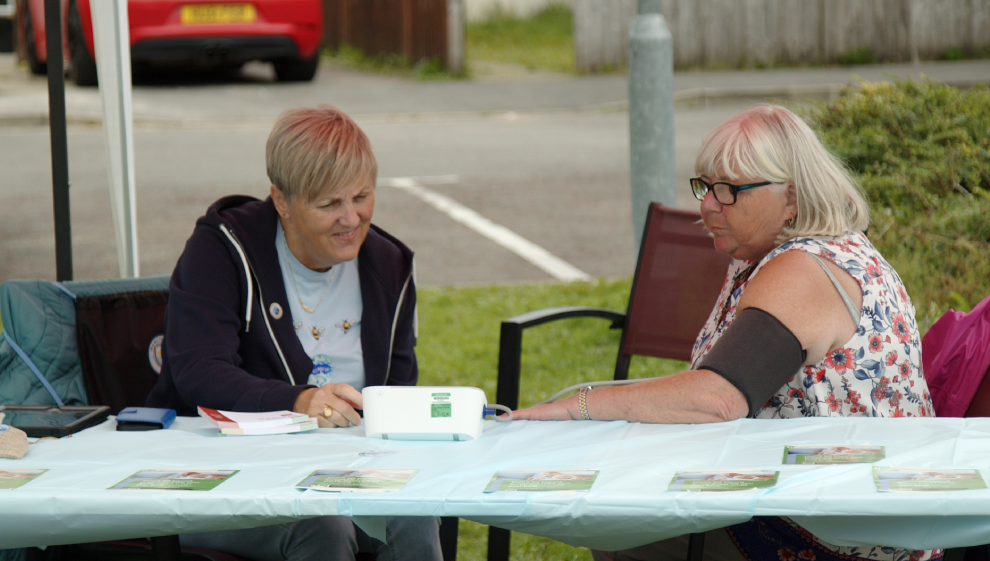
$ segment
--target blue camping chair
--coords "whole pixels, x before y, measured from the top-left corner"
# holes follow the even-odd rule
[[[4,322],[4,331],[0,335],[0,404],[51,405],[107,405],[114,414],[126,406],[143,405],[145,397],[156,382],[160,364],[160,347],[167,301],[169,275],[155,277],[54,283],[42,280],[11,280],[0,285],[0,315]],[[177,561],[190,555],[215,561],[248,561],[243,558],[220,552],[180,548],[177,535],[139,539],[23,550],[0,552],[0,559],[14,559],[55,561],[81,558],[104,559],[145,557],[157,561]]]

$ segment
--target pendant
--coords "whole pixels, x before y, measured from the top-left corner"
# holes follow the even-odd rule
[[[321,326],[311,326],[311,334],[315,340],[319,340],[325,331],[325,327]]]

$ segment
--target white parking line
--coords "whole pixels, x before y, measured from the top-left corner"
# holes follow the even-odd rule
[[[591,281],[592,277],[542,248],[501,225],[497,224],[450,198],[423,187],[422,183],[437,184],[450,184],[459,182],[456,176],[438,176],[434,177],[415,178],[407,177],[379,178],[378,185],[397,188],[415,196],[455,220],[514,253],[558,280],[565,281]]]

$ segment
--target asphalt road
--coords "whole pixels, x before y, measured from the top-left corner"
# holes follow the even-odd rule
[[[594,277],[631,275],[633,264],[628,162],[628,116],[623,112],[568,115],[530,115],[511,121],[495,118],[446,122],[362,123],[375,148],[381,177],[458,176],[457,184],[426,186],[455,200],[537,244]],[[138,225],[142,275],[170,273],[195,220],[213,200],[233,192],[265,197],[268,187],[264,164],[264,145],[270,127],[213,126],[181,129],[138,127],[135,136]],[[375,222],[404,241],[417,252],[419,282],[426,285],[552,280],[545,272],[440,213],[417,198],[391,187],[378,187]],[[54,246],[48,130],[41,127],[0,128],[0,151],[5,162],[0,198],[0,278],[54,278]],[[69,134],[72,226],[75,277],[81,279],[117,276],[103,133],[100,127],[73,126]],[[678,148],[687,155],[695,150],[704,132],[734,112],[735,108],[687,110],[678,116]],[[680,203],[692,204],[686,185],[691,157],[678,175],[683,176]]]
[[[275,115],[287,107],[331,101],[353,115],[370,137],[378,157],[380,178],[456,176],[455,182],[425,186],[536,244],[594,278],[631,275],[634,265],[629,188],[628,114],[625,108],[625,77],[620,75],[577,77],[532,73],[483,76],[477,80],[427,83],[323,68],[313,84],[277,84],[264,65],[253,65],[242,74],[228,78],[164,76],[134,86],[135,149],[141,275],[170,274],[197,217],[217,198],[235,192],[263,197],[269,189],[264,167],[264,143]],[[41,119],[47,108],[44,78],[30,76],[5,55],[0,60],[0,278],[55,278],[49,131]],[[375,221],[416,250],[419,284],[434,285],[551,281],[554,277],[405,191],[384,185],[378,188]],[[67,87],[74,271],[76,279],[112,278],[118,274],[110,208],[105,149],[96,90]],[[777,80],[777,95],[798,87],[800,95],[826,95],[843,74],[789,73],[729,73],[740,95],[721,95],[715,83],[720,75],[700,73],[674,76],[677,91],[708,91],[691,103],[678,103],[675,118],[679,207],[696,205],[687,188],[696,149],[706,133],[729,116],[769,95],[765,85]],[[950,67],[968,76],[970,68]],[[987,64],[975,68],[986,74]]]

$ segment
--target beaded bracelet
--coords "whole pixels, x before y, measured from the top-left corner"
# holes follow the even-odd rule
[[[586,395],[593,387],[589,385],[588,387],[582,388],[579,393],[579,409],[583,420],[592,420],[588,412]]]

